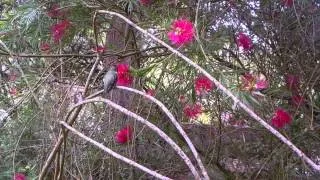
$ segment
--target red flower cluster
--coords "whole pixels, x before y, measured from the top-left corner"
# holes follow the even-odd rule
[[[105,51],[105,48],[104,47],[99,45],[97,48],[93,49],[93,52],[102,53],[106,52]]]
[[[188,21],[190,20],[183,19],[179,19],[174,21],[171,26],[171,30],[172,31],[168,32],[168,38],[171,40],[172,44],[181,45],[183,45],[189,43],[193,40],[194,36],[194,28],[192,22]]]
[[[245,35],[244,33],[240,32],[237,36],[236,42],[238,46],[238,47],[242,47],[245,51],[248,51],[252,49],[253,48],[253,44],[252,41],[249,36]]]
[[[46,52],[50,50],[50,45],[47,43],[41,43],[40,46],[40,50],[44,52]]]
[[[56,43],[60,41],[64,34],[66,30],[70,25],[70,21],[66,20],[64,20],[59,23],[55,24],[51,26],[51,31],[53,38]]]
[[[27,179],[25,175],[22,173],[15,173],[13,179],[14,180],[26,180]]]
[[[297,107],[303,104],[304,104],[304,97],[300,95],[299,88],[300,90],[300,81],[299,77],[295,75],[290,74],[285,77],[285,79],[286,85],[288,89],[292,92],[292,96],[290,102],[293,105]]]
[[[215,88],[215,85],[214,84],[210,79],[203,75],[201,75],[196,78],[194,83],[195,89],[197,95],[202,95],[200,94],[206,93],[210,91],[214,88]]]
[[[13,87],[9,89],[9,94],[13,95],[11,96],[16,96],[18,92],[16,88],[14,87]]]
[[[195,103],[197,104],[190,105],[190,104],[185,106],[183,110],[185,115],[186,116],[191,119],[195,119],[199,117],[198,116],[202,113],[202,105],[199,103]]]
[[[150,5],[152,2],[152,0],[139,0],[140,4],[144,6]]]
[[[132,133],[132,129],[129,125],[127,126],[124,128],[123,128],[120,130],[115,134],[115,138],[116,142],[120,144],[124,144],[128,142],[132,139],[133,131]]]
[[[290,8],[291,7],[293,6],[293,2],[295,1],[291,0],[282,0],[283,5]]]
[[[64,14],[63,10],[62,12],[59,5],[57,4],[53,4],[47,14],[48,16],[52,18],[56,18],[60,16],[63,16]]]
[[[179,102],[184,104],[185,103],[187,102],[187,98],[183,95],[180,95],[179,98]]]
[[[274,116],[271,121],[272,121],[272,125],[277,128],[283,128],[286,124],[290,124],[292,120],[291,116],[284,110],[280,108],[277,108]]]
[[[249,91],[257,91],[262,90],[268,88],[268,82],[263,74],[256,74],[254,75],[250,73],[245,73],[245,74],[241,76],[241,83],[242,81],[241,89]]]
[[[118,77],[117,81],[117,85],[127,86],[131,85],[132,81],[133,83],[133,78],[130,73],[129,70],[129,65],[127,64],[118,64],[117,67],[117,73]]]

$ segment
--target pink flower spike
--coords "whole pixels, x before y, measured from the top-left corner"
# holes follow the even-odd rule
[[[47,43],[41,43],[40,48],[41,51],[45,52],[50,50],[50,45]]]
[[[245,35],[244,33],[240,32],[237,36],[236,42],[238,46],[238,47],[242,47],[245,51],[248,51],[252,49],[253,48],[253,44],[252,41],[249,36]]]
[[[272,121],[272,125],[277,128],[283,128],[286,124],[290,124],[292,120],[291,116],[284,110],[280,108],[277,108],[274,116],[271,121]]]
[[[155,90],[153,89],[147,89],[146,91],[146,95],[147,94],[151,96],[154,96],[155,94]]]
[[[183,95],[180,95],[179,98],[179,102],[184,104],[185,103],[187,102],[187,98]]]
[[[128,124],[127,127],[123,128],[120,130],[115,134],[115,138],[116,142],[120,144],[124,144],[132,140],[132,136],[133,134],[132,129]]]
[[[117,67],[117,73],[118,77],[117,81],[117,85],[126,86],[128,86],[132,84],[133,80],[133,78],[130,73],[129,65],[127,64],[118,64]]]
[[[55,24],[51,26],[51,31],[53,38],[56,43],[60,41],[65,33],[66,29],[69,28],[70,24],[70,21],[66,20],[64,20],[59,23]]]
[[[295,1],[291,0],[282,0],[282,4],[286,7],[291,8],[293,6],[293,2]]]
[[[191,119],[195,119],[199,117],[198,116],[202,113],[202,107],[200,103],[195,103],[197,104],[190,105],[186,105],[183,110],[185,115],[186,116]]]
[[[152,2],[152,0],[139,0],[139,3],[144,6],[147,6],[151,4]]]
[[[171,43],[179,46],[184,45],[189,43],[193,40],[194,36],[194,28],[193,23],[188,20],[184,19],[174,20],[171,26],[171,31],[168,32],[168,38],[170,39]]]
[[[13,95],[11,96],[16,96],[17,94],[17,89],[15,88],[10,88],[9,90],[9,94]]]
[[[265,76],[263,74],[259,74],[256,79],[255,86],[255,90],[259,90],[258,91],[266,89],[270,86],[269,85],[268,81],[267,81]]]
[[[249,91],[253,90],[253,88],[255,84],[255,78],[251,73],[247,72],[245,74],[241,76],[241,85],[243,90],[245,90]]]
[[[267,89],[268,87],[268,82],[266,81],[260,80],[256,82],[255,89],[259,91],[260,90]]]
[[[105,52],[105,48],[104,47],[99,45],[98,47],[93,50],[94,52],[103,53]]]
[[[13,179],[14,180],[26,180],[27,179],[25,175],[22,173],[15,173]]]
[[[214,88],[215,88],[215,86],[211,80],[205,76],[203,75],[198,76],[195,80],[194,85],[195,83],[195,90],[197,95],[200,95],[204,93],[208,93],[210,91]]]

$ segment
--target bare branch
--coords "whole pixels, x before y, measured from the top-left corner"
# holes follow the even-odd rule
[[[173,115],[166,107],[164,104],[155,98],[143,92],[132,88],[121,86],[117,86],[117,88],[133,92],[141,95],[145,97],[153,102],[159,106],[165,113],[169,118],[178,131],[183,137],[187,143],[193,154],[201,170],[204,177],[208,176],[205,168],[197,151],[190,139]],[[209,177],[208,178],[209,180]]]
[[[235,104],[239,106],[251,116],[251,117],[257,121],[269,131],[278,138],[284,143],[302,159],[308,164],[316,171],[320,171],[320,165],[318,165],[307,156],[289,140],[266,122],[252,110],[234,95],[217,80],[201,67],[190,59],[160,39],[149,33],[145,30],[138,26],[127,18],[120,14],[115,12],[103,10],[99,10],[98,12],[104,14],[114,15],[119,17],[132,26],[141,32],[165,47],[172,52],[181,58],[185,61],[203,74],[215,83],[216,87],[229,97],[235,102]]]
[[[172,180],[171,178],[164,176],[154,171],[149,169],[146,167],[139,164],[134,161],[123,156],[113,151],[102,144],[86,136],[70,126],[65,122],[64,121],[60,121],[59,123],[69,130],[83,139],[87,141],[101,149],[105,152],[118,159],[127,163],[128,164],[133,166],[155,177],[164,180]]]
[[[114,108],[127,115],[146,125],[147,126],[155,132],[167,142],[177,153],[183,160],[189,168],[196,179],[201,179],[196,169],[189,158],[174,141],[160,129],[158,127],[151,123],[147,120],[138,115],[115,103],[107,99],[106,99],[98,97],[97,98],[85,100],[75,105],[70,109],[66,118],[68,118],[72,112],[80,106],[81,106],[88,103],[99,102],[103,102]]]

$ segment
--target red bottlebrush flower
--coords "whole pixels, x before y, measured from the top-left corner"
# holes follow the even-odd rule
[[[210,79],[203,75],[198,76],[195,80],[194,84],[195,86],[195,90],[197,95],[201,95],[202,93],[206,93],[210,91],[215,87],[213,82]]]
[[[191,22],[188,20],[183,19],[179,19],[174,21],[171,26],[171,31],[168,32],[168,37],[171,41],[172,44],[180,45],[184,45],[191,42],[193,40],[194,36],[194,28],[192,22]]]
[[[186,103],[187,102],[187,98],[183,95],[180,95],[179,98],[179,102],[182,103]]]
[[[271,121],[272,121],[272,125],[277,128],[283,128],[286,124],[290,124],[292,120],[291,116],[284,110],[280,108],[277,108],[274,116]]]
[[[290,100],[291,104],[293,104],[294,106],[298,106],[297,107],[303,104],[304,102],[304,97],[300,95],[295,95],[291,97],[291,102]]]
[[[265,76],[263,74],[259,74],[256,79],[255,86],[254,85],[255,89],[256,90],[260,91],[261,90],[266,89],[270,86],[269,85],[268,81],[267,81]]]
[[[93,50],[94,52],[103,53],[105,52],[105,48],[104,47],[99,45],[98,47]]]
[[[253,48],[253,44],[252,41],[249,36],[245,35],[244,33],[240,32],[237,36],[236,42],[237,42],[238,47],[242,47],[245,51],[251,50]]]
[[[48,16],[52,18],[56,18],[60,16],[63,16],[64,14],[64,12],[60,10],[60,6],[57,4],[53,4],[47,14]]]
[[[147,6],[151,4],[152,2],[152,0],[139,0],[139,3],[144,6]]]
[[[293,90],[295,91],[299,89],[300,83],[299,77],[291,74],[290,74],[286,76],[285,79],[286,85],[289,90]]]
[[[117,85],[127,86],[131,85],[132,81],[133,83],[133,78],[130,73],[129,70],[129,65],[127,64],[119,64],[117,67],[117,74],[118,78],[117,81]]]
[[[51,26],[51,31],[53,38],[56,43],[59,42],[65,33],[65,31],[70,25],[70,21],[66,20],[64,20],[59,23],[55,24]]]
[[[186,105],[183,110],[185,115],[186,116],[191,119],[195,119],[199,117],[198,116],[202,113],[202,107],[200,103],[195,103],[197,104],[190,105]]]
[[[41,51],[45,52],[49,50],[50,50],[50,45],[47,43],[41,43],[40,48]]]
[[[292,0],[282,0],[282,4],[286,7],[290,7],[289,8],[293,6],[294,1]]]
[[[155,94],[155,90],[153,89],[147,89],[146,91],[146,95],[147,94],[151,96],[154,96]]]
[[[27,179],[25,175],[22,173],[15,173],[13,179],[14,180],[26,180]]]
[[[254,75],[248,72],[241,76],[241,78],[242,86],[240,87],[244,90],[251,91],[259,91],[268,88],[269,84],[266,78],[263,74],[256,74]]]
[[[17,94],[17,89],[15,88],[10,88],[9,90],[9,94],[13,95],[14,96],[18,95]]]
[[[115,139],[117,143],[122,144],[129,142],[132,138],[133,132],[132,133],[132,128],[128,125],[127,127],[123,128],[116,133],[115,135]]]
[[[250,91],[253,90],[253,89],[255,85],[255,77],[250,73],[246,72],[245,74],[241,76],[242,88],[244,90]]]

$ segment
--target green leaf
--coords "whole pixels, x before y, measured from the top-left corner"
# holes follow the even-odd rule
[[[155,64],[144,68],[139,69],[135,69],[131,67],[130,70],[131,74],[138,77],[145,77],[147,73],[148,74],[151,70],[152,72],[153,68],[157,65]]]

